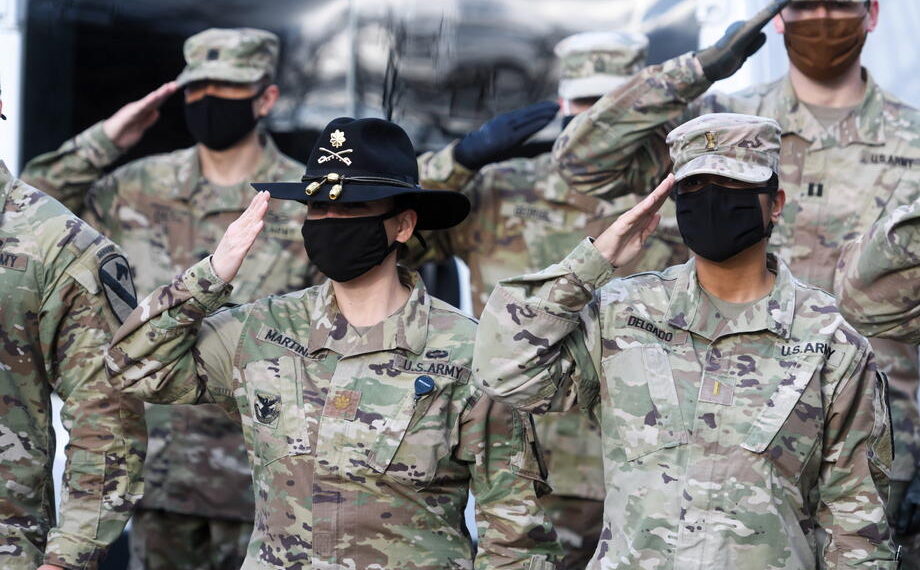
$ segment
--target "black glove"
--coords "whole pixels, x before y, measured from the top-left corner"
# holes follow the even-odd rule
[[[471,170],[477,170],[483,166],[499,159],[551,122],[558,112],[559,106],[552,102],[542,102],[499,115],[482,125],[479,129],[468,134],[454,147],[454,158],[462,165]]]
[[[909,535],[920,533],[920,474],[916,474],[905,494],[898,509],[896,528],[896,532],[901,535]]]
[[[702,65],[705,76],[711,83],[731,76],[743,65],[746,59],[758,51],[764,44],[767,36],[761,31],[764,26],[790,2],[790,0],[776,0],[746,22],[739,21],[730,25],[721,39],[716,44],[697,53],[696,57]]]

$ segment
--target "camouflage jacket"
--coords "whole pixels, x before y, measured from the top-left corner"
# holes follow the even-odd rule
[[[866,235],[849,244],[842,257],[838,288],[840,292],[839,305],[841,311],[848,321],[865,334],[920,344],[920,198],[912,204],[904,206],[877,222]]]
[[[609,282],[613,268],[586,239],[562,262],[536,274],[505,281],[493,292],[481,321],[474,356],[474,376],[494,398],[524,410],[545,411],[578,406],[598,417],[602,431],[607,492],[601,540],[590,568],[795,569],[859,567],[896,568],[882,501],[887,495],[892,446],[884,377],[876,372],[870,346],[837,313],[832,296],[794,279],[787,267],[771,256],[769,263],[777,278],[772,292],[732,321],[724,319],[706,302],[696,279],[694,262]]]
[[[208,258],[143,301],[113,341],[108,360],[117,385],[150,401],[172,403],[218,402],[238,408],[255,481],[256,501],[255,527],[244,568],[361,568],[424,569],[473,568],[473,554],[463,515],[469,490],[475,495],[480,539],[475,568],[551,568],[557,546],[551,525],[536,503],[536,487],[543,485],[530,418],[486,399],[469,379],[475,322],[428,295],[418,275],[402,269],[401,280],[413,290],[406,306],[377,325],[357,331],[340,315],[330,283],[208,315],[223,304],[231,291],[214,273]]]
[[[433,189],[459,189],[472,201],[472,213],[463,223],[446,231],[431,233],[425,237],[431,246],[422,260],[459,256],[470,268],[471,291],[475,315],[481,313],[492,290],[502,279],[537,271],[560,260],[587,235],[597,236],[619,216],[638,202],[637,194],[628,194],[609,201],[573,192],[558,175],[551,155],[547,153],[532,159],[521,158],[488,165],[473,173],[453,159],[454,143],[440,151],[422,155],[419,160],[421,186]],[[537,418],[538,434],[546,454],[553,493],[560,495],[603,500],[604,488],[599,431],[587,416],[572,412]],[[669,235],[659,232],[648,240],[644,254],[630,267],[632,271],[659,270],[686,259],[686,251],[675,228]],[[672,214],[670,227],[677,228]]]
[[[213,251],[228,226],[246,208],[254,193],[248,182],[232,187],[216,187],[201,176],[196,147],[134,161],[105,176],[103,170],[122,154],[103,132],[101,122],[64,144],[59,150],[37,157],[26,166],[23,178],[59,198],[123,248],[133,262],[139,295],[144,296]],[[141,507],[195,515],[241,520],[252,520],[251,477],[238,424],[215,406],[193,408],[148,407],[146,416],[150,441],[148,458],[145,470],[146,488]],[[266,227],[243,266],[240,280],[230,301],[241,304],[263,296],[300,289],[310,285],[313,278],[300,233],[306,209],[296,202],[273,201],[266,219]],[[263,158],[252,180],[285,181],[300,179],[305,167],[280,153],[270,137],[265,136]]]
[[[0,566],[5,570],[33,570],[44,561],[70,569],[95,568],[106,548],[119,536],[142,492],[141,474],[146,444],[141,402],[115,391],[106,379],[101,355],[120,323],[111,303],[126,317],[133,302],[127,263],[116,247],[50,197],[14,179],[0,161],[0,387],[0,480]],[[63,399],[62,422],[70,433],[59,517],[56,521],[52,469],[56,439],[51,426],[51,391]],[[121,297],[102,280],[112,279],[125,288]],[[110,273],[122,266],[123,276]]]
[[[562,176],[580,192],[607,197],[653,189],[671,168],[665,137],[668,131],[693,117],[712,112],[732,112],[759,115],[777,120],[783,129],[780,176],[788,201],[771,240],[774,251],[790,264],[793,273],[806,282],[828,290],[833,286],[837,262],[843,245],[867,230],[879,217],[920,197],[920,136],[920,113],[883,91],[866,73],[867,89],[862,103],[844,120],[826,130],[796,96],[788,77],[732,95],[714,94],[699,97],[710,85],[695,57],[685,55],[645,69],[621,88],[600,100],[593,108],[575,118],[558,140],[554,152]],[[893,479],[910,480],[920,459],[920,414],[916,405],[917,379],[920,375],[916,346],[873,338],[872,345],[891,382],[897,451]]]

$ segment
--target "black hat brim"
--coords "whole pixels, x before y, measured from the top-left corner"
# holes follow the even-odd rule
[[[336,203],[367,202],[401,196],[410,196],[412,200],[412,209],[416,211],[418,218],[416,230],[440,230],[452,227],[463,221],[469,214],[471,207],[469,199],[459,191],[427,190],[416,187],[406,187],[386,185],[358,184],[350,183],[346,181],[338,198],[333,201],[328,195],[334,183],[326,182],[310,196],[306,195],[307,182],[251,183],[252,187],[259,191],[268,191],[272,198],[305,202],[332,202]]]

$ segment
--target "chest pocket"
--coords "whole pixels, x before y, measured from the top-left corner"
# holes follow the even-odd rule
[[[785,477],[796,482],[800,479],[804,467],[809,461],[815,449],[820,449],[824,422],[824,409],[820,387],[814,379],[816,370],[823,360],[803,360],[797,369],[788,372],[788,376],[780,381],[776,389],[760,410],[742,444],[743,449],[762,455],[769,460],[776,470]]]
[[[292,357],[283,356],[278,358],[250,362],[243,371],[249,419],[252,423],[252,443],[255,454],[261,465],[267,465],[278,459],[291,455],[312,454],[306,422],[302,390],[302,369],[300,363]]]
[[[629,461],[636,459],[660,449],[674,447],[687,443],[689,439],[681,414],[676,389],[667,355],[663,347],[653,345],[628,348],[602,361],[609,401],[602,413],[604,423],[612,422],[620,439],[619,443]]]
[[[451,415],[449,407],[450,399],[442,396],[439,388],[430,393],[417,399],[413,391],[407,391],[396,414],[386,420],[374,442],[368,456],[368,465],[373,471],[386,475],[401,484],[419,489],[427,487],[435,476],[440,459],[450,452],[450,430],[447,421]]]

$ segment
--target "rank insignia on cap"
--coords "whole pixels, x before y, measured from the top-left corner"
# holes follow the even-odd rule
[[[206,58],[208,61],[218,60],[220,56],[220,50],[215,48],[212,48],[208,50]]]
[[[326,401],[323,412],[324,417],[340,418],[351,422],[356,416],[362,392],[353,390],[337,389],[333,393]]]
[[[322,164],[330,160],[335,159],[349,166],[352,164],[351,159],[345,155],[353,152],[353,149],[347,149],[335,151],[320,147],[319,150],[325,154],[317,159],[318,164]],[[337,129],[330,134],[330,143],[333,148],[338,149],[342,147],[346,141],[345,133]]]
[[[254,403],[254,412],[256,420],[260,423],[267,425],[273,424],[280,414],[280,410],[281,396],[262,392],[257,390],[255,393],[256,399]]]
[[[100,264],[99,275],[105,295],[111,309],[118,319],[123,322],[137,305],[137,300],[129,263],[123,255],[115,254],[109,256]]]
[[[716,133],[712,131],[705,132],[706,144],[706,150],[712,151],[713,150],[717,150],[717,144]]]

